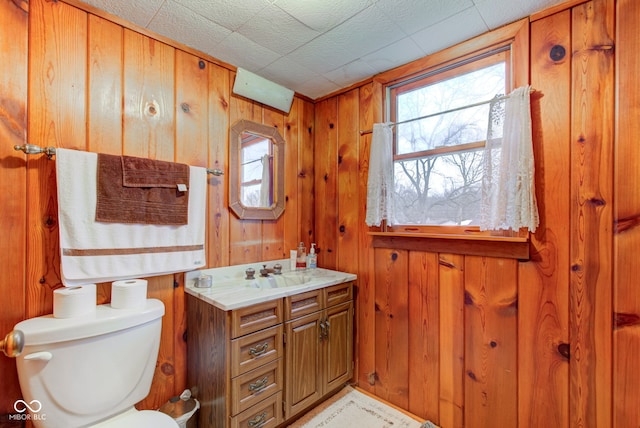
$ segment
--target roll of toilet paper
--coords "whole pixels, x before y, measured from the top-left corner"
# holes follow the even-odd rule
[[[94,314],[96,310],[96,284],[87,284],[85,285],[60,288],[53,291],[53,316],[56,318],[73,318],[87,315]]]
[[[145,306],[147,297],[147,281],[143,279],[131,279],[129,280],[122,280],[113,282],[111,289],[111,306],[116,309],[137,309]]]

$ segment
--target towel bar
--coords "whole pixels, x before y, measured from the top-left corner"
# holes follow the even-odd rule
[[[45,153],[50,160],[54,156],[56,151],[55,147],[47,147],[43,148],[39,146],[31,144],[26,144],[22,146],[18,145],[14,145],[14,150],[19,151],[23,151],[26,155],[34,154],[38,154]],[[207,173],[216,176],[220,176],[224,174],[223,170],[217,169],[212,169],[206,168]]]

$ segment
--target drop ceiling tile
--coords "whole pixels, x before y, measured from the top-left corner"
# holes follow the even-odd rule
[[[280,55],[250,40],[238,33],[234,32],[215,47],[216,52],[213,56],[221,60],[236,66],[241,67],[253,72],[265,67],[273,62],[280,57]]]
[[[221,42],[231,34],[231,31],[212,22],[190,10],[172,1],[167,1],[161,8],[148,26],[149,29],[163,35],[179,41],[188,46],[208,54],[214,56],[215,46]]]
[[[165,0],[84,0],[88,4],[134,23],[142,27],[146,27]]]
[[[313,79],[300,83],[296,91],[312,99],[316,99],[325,95],[339,90],[342,88],[333,82],[321,76],[319,77],[314,77]]]
[[[489,29],[494,29],[517,20],[525,15],[520,3],[512,0],[475,0],[476,7]]]
[[[398,66],[406,64],[414,60],[424,57],[425,53],[411,38],[407,37],[381,49],[364,56],[360,59],[365,62],[377,73],[389,70]]]
[[[488,28],[475,7],[471,7],[447,19],[415,33],[411,37],[422,50],[427,54],[431,54],[481,34],[487,32]]]
[[[195,12],[220,25],[231,30],[235,31],[266,7],[272,3],[267,0],[241,0],[243,1],[234,0],[175,0],[179,3]]]
[[[352,84],[370,77],[376,74],[375,70],[369,66],[366,62],[360,60],[356,60],[337,69],[326,73],[324,73],[324,77],[342,87],[346,87]]]
[[[266,7],[251,19],[244,23],[237,31],[241,34],[259,44],[273,51],[283,55],[292,51],[316,37],[321,33],[309,28],[276,6],[271,5]]]
[[[343,22],[373,4],[373,0],[352,0],[348,1],[340,0],[276,0],[274,4],[289,14],[308,27],[320,32],[324,32]]]
[[[527,16],[564,2],[565,0],[519,0],[521,4],[523,11]]]
[[[390,20],[376,8],[369,7],[338,26],[289,54],[291,59],[310,69],[316,70],[322,74],[338,68],[376,50],[389,45],[404,37],[397,25]]]
[[[378,0],[375,4],[376,7],[402,28],[405,34],[409,35],[452,16],[468,8],[473,6],[473,2],[468,0],[429,1],[421,0]]]
[[[318,74],[292,61],[288,57],[283,56],[265,67],[257,71],[256,74],[273,81],[281,85],[291,89],[296,88],[300,83],[321,77]]]

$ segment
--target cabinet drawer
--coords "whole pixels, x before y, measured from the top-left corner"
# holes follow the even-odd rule
[[[231,418],[231,428],[274,428],[282,422],[282,398],[281,391],[262,401],[258,404],[236,416]]]
[[[328,287],[324,289],[325,293],[326,308],[349,301],[353,299],[353,283],[343,283]]]
[[[283,374],[283,359],[279,359],[249,372],[234,378],[231,381],[231,400],[232,414],[235,415],[241,413],[270,395],[282,390]]]
[[[302,316],[321,310],[324,306],[324,302],[323,300],[324,296],[322,288],[320,289],[311,291],[290,296],[285,299],[285,317],[287,321]]]
[[[266,328],[274,326],[283,322],[282,309],[282,299],[278,299],[271,301],[257,304],[235,310],[231,313],[232,323],[231,328],[232,338],[239,337]]]
[[[235,377],[282,357],[283,349],[283,325],[279,325],[238,338],[232,340],[231,345],[231,377]]]

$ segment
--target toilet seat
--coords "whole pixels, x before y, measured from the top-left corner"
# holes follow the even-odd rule
[[[179,427],[178,423],[168,415],[159,411],[147,410],[138,411],[133,409],[114,418],[93,426],[92,428],[175,428]]]

